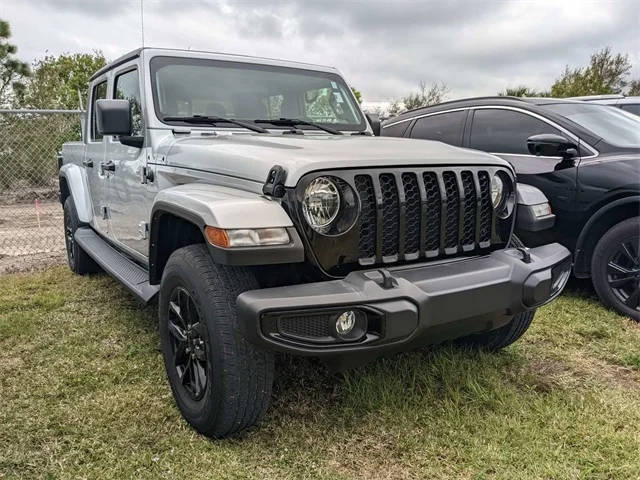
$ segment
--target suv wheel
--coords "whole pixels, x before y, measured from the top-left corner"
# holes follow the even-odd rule
[[[523,312],[514,316],[509,323],[497,329],[491,331],[468,336],[461,339],[461,343],[474,347],[492,351],[496,351],[506,347],[518,340],[528,329],[535,315],[536,309],[531,311]],[[521,248],[525,247],[524,243],[516,236],[513,234],[508,247],[515,248]]]
[[[74,235],[77,229],[82,226],[78,218],[74,203],[72,197],[68,196],[65,201],[63,208],[65,241],[68,264],[70,268],[74,273],[82,275],[88,273],[100,271],[100,268],[94,261],[74,240]]]
[[[177,405],[187,422],[204,435],[220,438],[238,433],[260,422],[269,404],[273,380],[274,361],[272,354],[258,349],[246,341],[239,329],[236,313],[236,298],[241,292],[259,287],[254,275],[246,268],[214,265],[206,246],[199,244],[180,248],[170,256],[163,273],[159,298],[159,328],[167,375]]]
[[[592,281],[597,294],[602,302],[622,314],[630,317],[636,321],[640,321],[640,217],[634,217],[619,223],[607,231],[596,245],[592,259],[591,267]]]

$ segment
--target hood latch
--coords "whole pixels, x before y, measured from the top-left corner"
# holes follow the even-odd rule
[[[277,198],[282,198],[285,193],[285,189],[284,185],[286,178],[286,171],[279,165],[274,165],[269,172],[265,183],[262,188],[263,194]]]

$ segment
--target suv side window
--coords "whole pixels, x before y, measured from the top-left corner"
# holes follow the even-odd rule
[[[142,112],[140,89],[138,75],[138,70],[134,69],[119,75],[115,78],[114,93],[114,99],[125,99],[130,101],[132,128],[132,136],[142,136],[144,133],[144,124]]]
[[[622,110],[638,115],[640,115],[640,104],[621,104],[620,107]]]
[[[469,147],[471,148],[493,153],[520,154],[530,155],[526,143],[529,136],[545,133],[551,133],[566,136],[562,132],[543,121],[523,113],[509,110],[495,109],[477,109],[474,114]]]
[[[417,120],[411,132],[411,138],[425,139],[430,140],[436,140],[456,146],[461,146],[461,138],[467,113],[465,110],[451,112],[431,115],[417,119]]]
[[[94,141],[102,141],[103,136],[99,134],[97,130],[96,117],[96,112],[95,108],[97,99],[107,99],[107,82],[106,80],[98,84],[93,87],[92,95],[91,116],[91,139]]]

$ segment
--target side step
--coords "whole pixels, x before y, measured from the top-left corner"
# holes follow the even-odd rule
[[[145,303],[149,302],[159,290],[159,286],[150,285],[148,281],[149,277],[147,270],[137,264],[117,251],[117,250],[104,240],[89,227],[81,227],[75,232],[74,239],[87,254],[91,257],[106,271],[127,287],[133,293],[141,300]]]

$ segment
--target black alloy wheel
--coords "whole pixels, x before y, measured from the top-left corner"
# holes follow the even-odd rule
[[[635,310],[640,310],[640,234],[631,238],[627,241],[620,242],[614,250],[607,263],[607,281],[614,295],[629,308]]]
[[[188,291],[182,287],[178,286],[172,292],[168,306],[168,331],[170,335],[171,350],[173,355],[173,364],[181,384],[189,395],[195,401],[200,400],[206,391],[210,370],[207,352],[206,331],[206,325],[202,322],[199,310]]]

